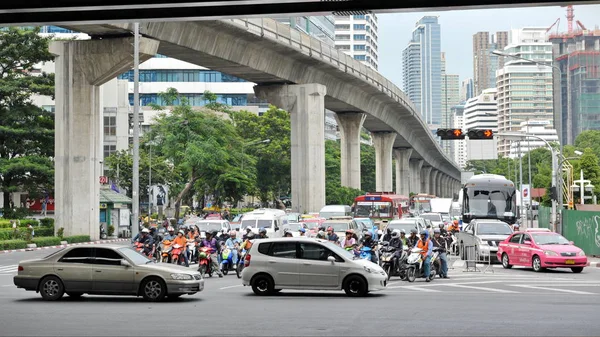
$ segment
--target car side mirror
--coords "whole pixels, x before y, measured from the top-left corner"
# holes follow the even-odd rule
[[[574,241],[569,241],[570,246],[571,245],[574,245]]]
[[[127,267],[127,268],[132,266],[130,262],[124,259],[121,259],[121,266],[123,266]]]
[[[522,242],[524,243],[522,244],[526,245],[530,245],[533,243],[529,240],[526,240]]]
[[[279,227],[275,227],[275,231],[279,231]]]
[[[333,263],[336,262],[336,258],[333,256],[328,256],[327,261],[329,261]]]

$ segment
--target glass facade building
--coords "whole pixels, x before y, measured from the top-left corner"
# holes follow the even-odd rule
[[[335,43],[336,49],[341,50],[346,54],[376,70],[378,69],[378,20],[376,14],[368,14],[364,15],[335,15]]]

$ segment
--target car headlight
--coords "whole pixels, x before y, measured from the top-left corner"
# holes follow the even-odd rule
[[[382,270],[377,270],[379,269],[372,268],[365,266],[364,265],[364,270],[369,273],[373,273],[376,274],[381,273]]]
[[[547,250],[545,250],[544,253],[545,255],[550,256],[558,256],[559,254],[553,251]]]
[[[191,280],[193,279],[192,275],[186,274],[171,274],[172,279],[177,280]]]
[[[585,252],[582,250],[580,250],[578,254],[578,256],[585,256]]]

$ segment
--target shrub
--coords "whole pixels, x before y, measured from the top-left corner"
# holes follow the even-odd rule
[[[40,223],[38,220],[34,219],[21,219],[20,222],[20,226],[22,227],[26,227],[31,224],[32,226],[36,227],[40,225]]]
[[[107,232],[108,236],[113,236],[115,229],[116,228],[112,225],[110,225],[108,226],[108,230]]]
[[[62,227],[60,227],[57,232],[57,236],[62,239],[63,239],[64,233],[64,228]]]
[[[3,211],[3,217],[6,219],[23,219],[29,216],[33,215],[33,212],[27,208],[17,208],[13,209],[9,208],[4,208]]]
[[[73,243],[90,242],[90,236],[88,235],[77,235],[75,236],[65,237],[64,240],[66,240],[69,244]]]
[[[44,227],[37,227],[39,228],[34,228],[34,238],[37,237],[50,237],[54,236],[54,228]]]
[[[60,243],[61,239],[57,237],[37,237],[32,240],[32,242],[36,244],[37,247],[44,247],[49,246],[60,245]]]
[[[12,228],[6,229],[0,229],[0,241],[13,239],[13,230]]]
[[[41,221],[40,222],[41,226],[46,227],[54,227],[54,219],[52,218],[43,218],[39,220]]]
[[[33,233],[34,229],[32,228],[26,228],[23,235],[24,235],[24,240],[28,242],[31,242],[33,237]]]
[[[10,220],[8,219],[0,219],[0,228],[12,228],[12,224]]]
[[[22,249],[27,247],[27,242],[23,240],[2,240],[4,241],[0,241],[0,250]]]

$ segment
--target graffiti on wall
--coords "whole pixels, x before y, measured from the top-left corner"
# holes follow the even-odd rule
[[[597,247],[600,248],[600,216],[596,214],[596,216],[584,218],[576,221],[575,225],[578,235],[582,238],[589,240],[593,239]]]

